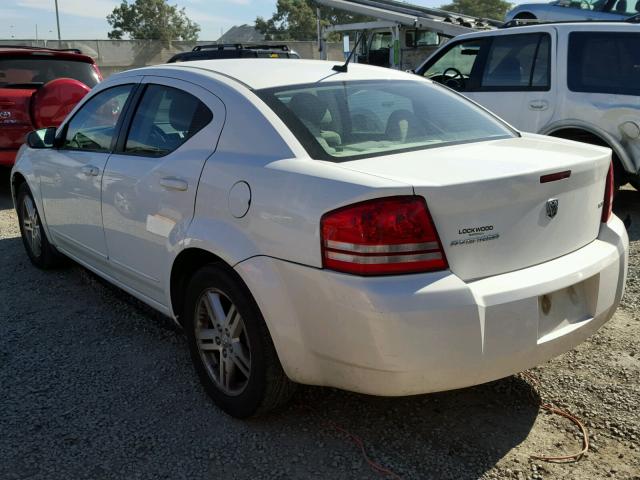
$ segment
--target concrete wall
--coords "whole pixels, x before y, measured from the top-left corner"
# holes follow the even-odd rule
[[[166,43],[161,41],[147,40],[71,40],[58,42],[57,40],[0,40],[0,45],[17,45],[40,46],[52,48],[77,48],[95,59],[105,78],[114,73],[133,68],[164,63],[175,53],[191,50],[195,44],[187,42],[176,42]],[[291,48],[298,52],[302,58],[313,59],[320,59],[320,54],[316,41],[296,41],[294,42],[263,42],[265,43],[280,44],[285,43]],[[344,59],[341,43],[328,43],[328,59],[338,61]],[[196,44],[208,44],[216,42],[201,41]]]

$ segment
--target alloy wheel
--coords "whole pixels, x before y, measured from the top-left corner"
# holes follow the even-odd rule
[[[235,396],[243,392],[249,381],[251,370],[251,359],[250,346],[243,319],[236,307],[226,294],[216,289],[208,289],[201,296],[197,304],[196,317],[194,324],[195,336],[200,356],[210,377],[221,391],[226,395]]]
[[[32,253],[35,257],[39,257],[41,253],[42,245],[41,233],[38,214],[32,198],[28,195],[24,197],[22,205],[22,225],[25,237],[28,243]]]

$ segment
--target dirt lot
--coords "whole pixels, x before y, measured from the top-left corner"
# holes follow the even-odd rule
[[[40,272],[30,265],[23,250],[7,186],[7,172],[0,172],[0,443],[0,479],[207,478],[378,478],[365,462],[361,452],[335,424],[362,438],[370,457],[406,479],[541,478],[587,479],[640,477],[640,194],[630,190],[621,192],[616,203],[619,216],[632,215],[632,256],[626,296],[617,314],[600,332],[576,349],[533,371],[542,383],[542,397],[567,408],[587,422],[592,448],[580,461],[556,465],[530,459],[529,454],[575,452],[581,448],[581,438],[572,422],[539,409],[535,393],[525,380],[515,377],[460,391],[396,399],[375,398],[331,389],[302,387],[288,408],[265,418],[241,423],[220,413],[205,396],[193,373],[183,335],[166,319],[75,266],[55,272]]]

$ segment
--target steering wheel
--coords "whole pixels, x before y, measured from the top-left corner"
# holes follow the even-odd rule
[[[459,90],[463,88],[465,79],[463,74],[457,69],[453,67],[447,67],[442,74],[443,85],[444,84],[447,86],[456,90]],[[449,76],[447,75],[450,71],[454,73],[454,76]]]
[[[168,146],[169,141],[169,137],[161,128],[154,124],[151,129],[150,136],[151,140],[158,145],[162,145],[164,147]]]

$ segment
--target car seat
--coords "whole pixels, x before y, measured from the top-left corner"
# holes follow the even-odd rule
[[[512,56],[504,59],[483,79],[483,85],[496,86],[516,86],[521,85],[521,81],[522,77],[521,72],[521,65],[518,59]]]
[[[625,0],[618,0],[618,1],[615,8],[616,12],[619,13],[623,14],[626,13],[627,9],[627,1]]]
[[[393,141],[406,142],[413,139],[422,138],[426,136],[426,130],[423,124],[413,112],[402,108],[391,113],[388,119],[385,134],[386,138]]]
[[[334,149],[342,144],[341,137],[337,132],[325,129],[332,121],[331,113],[326,102],[322,100],[315,95],[305,92],[294,94],[287,106],[292,110],[318,142],[328,151],[327,147]]]

